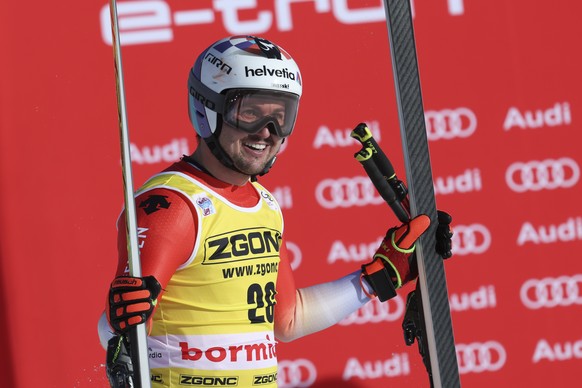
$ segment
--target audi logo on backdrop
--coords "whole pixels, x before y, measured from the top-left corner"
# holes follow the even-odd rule
[[[582,280],[582,274],[578,274],[571,276],[561,276],[556,278],[530,279],[523,284],[520,290],[520,296],[523,304],[529,309],[552,308],[560,306],[582,305],[582,296],[581,292]]]
[[[309,387],[315,382],[317,375],[317,371],[314,365],[310,360],[301,358],[302,359],[290,360],[283,360],[278,362],[277,384],[279,388],[298,388]]]
[[[351,178],[344,177],[336,179],[326,179],[322,181],[317,185],[315,193],[317,202],[324,208],[328,209],[341,208],[347,208],[356,206],[377,205],[384,202],[381,196],[377,193],[376,189],[371,181],[368,177],[358,176]]]
[[[496,341],[486,341],[488,342],[481,343],[477,342],[468,344],[456,344],[456,352],[458,361],[459,371],[460,374],[472,373],[493,372],[502,368],[505,364],[507,356],[504,346]]]
[[[491,234],[487,227],[481,224],[475,224],[468,225],[456,225],[453,227],[452,250],[455,255],[480,254],[488,250],[491,244]]]
[[[540,161],[535,160],[527,162],[517,162],[510,165],[506,172],[506,183],[512,191],[520,193],[528,191],[552,190],[559,188],[568,188],[573,186],[578,182],[580,174],[580,168],[576,161],[568,157],[563,157],[558,159],[548,159]]]
[[[391,322],[398,320],[403,316],[405,304],[401,296],[398,295],[384,303],[375,298],[338,323],[341,325],[346,326],[354,324],[358,325],[370,323]]]
[[[427,135],[428,140],[437,140],[442,139],[449,140],[455,138],[465,138],[471,136],[475,131],[477,127],[477,117],[470,108],[460,107],[453,109],[447,109],[436,111],[425,111],[425,119]]]

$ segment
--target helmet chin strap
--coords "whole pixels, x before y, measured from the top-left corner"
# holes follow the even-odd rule
[[[276,160],[276,156],[273,156],[268,162],[265,166],[263,170],[258,174],[260,176],[262,176],[268,173],[274,164]],[[251,181],[257,181],[257,176],[258,175],[255,175],[251,176]]]

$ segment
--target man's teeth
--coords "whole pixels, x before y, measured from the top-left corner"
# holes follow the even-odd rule
[[[246,146],[253,149],[258,150],[263,150],[267,147],[265,146],[267,145],[263,144],[245,143],[245,147]]]

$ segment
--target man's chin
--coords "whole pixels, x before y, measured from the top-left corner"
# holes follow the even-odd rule
[[[240,166],[235,164],[235,166],[238,170],[240,172],[244,174],[249,176],[258,175],[262,173],[264,171],[266,164],[262,166]]]

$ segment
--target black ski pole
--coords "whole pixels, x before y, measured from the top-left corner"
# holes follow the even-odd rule
[[[352,131],[351,135],[362,143],[363,148],[353,156],[361,163],[372,182],[379,193],[392,209],[397,217],[402,222],[408,222],[410,218],[407,195],[408,190],[403,182],[397,178],[392,164],[375,140],[365,123],[361,123]],[[417,341],[420,354],[427,371],[429,378],[430,386],[434,388],[433,377],[426,333],[420,289],[418,281],[415,290],[408,294],[404,318],[402,325],[406,346],[412,346]]]

